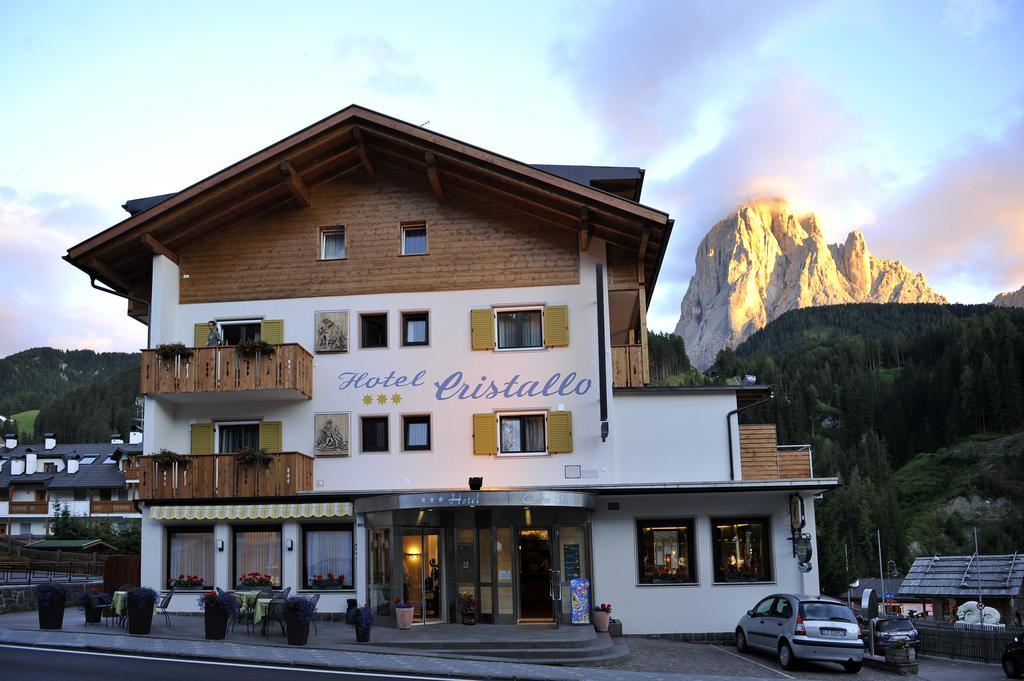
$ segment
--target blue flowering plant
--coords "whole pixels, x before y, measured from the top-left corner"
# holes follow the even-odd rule
[[[54,582],[45,582],[36,586],[36,590],[37,600],[40,605],[44,607],[49,607],[53,604],[57,594],[60,593],[66,598],[67,592],[65,585]]]
[[[129,592],[128,597],[128,605],[131,607],[153,607],[158,599],[158,595],[156,591],[147,587],[139,587]]]
[[[201,609],[205,612],[213,610],[218,610],[229,616],[233,615],[238,612],[239,608],[238,602],[233,593],[225,592],[219,593],[215,591],[206,591],[199,597],[198,602]]]
[[[368,604],[365,604],[357,610],[354,624],[357,629],[365,630],[370,628],[372,626],[374,618],[371,608]]]
[[[294,613],[300,624],[308,624],[313,618],[316,612],[316,606],[312,601],[312,599],[299,596],[288,597],[286,604],[287,612]]]

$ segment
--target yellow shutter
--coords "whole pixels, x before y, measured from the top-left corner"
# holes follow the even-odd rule
[[[208,322],[204,322],[202,323],[196,323],[194,329],[194,347],[204,347],[207,345],[207,341],[209,330]]]
[[[556,305],[544,307],[544,342],[547,347],[563,347],[569,345],[568,313],[568,305]]]
[[[573,451],[572,430],[572,412],[564,411],[558,412],[550,412],[547,419],[548,433],[548,451],[551,453],[568,453]]]
[[[259,428],[259,447],[270,452],[281,452],[283,448],[282,437],[282,422],[278,421],[265,421],[260,423]]]
[[[194,423],[191,427],[191,454],[210,454],[214,452],[214,429],[212,423]]]
[[[491,413],[473,414],[473,443],[474,455],[492,455],[497,454],[497,418],[495,414]]]
[[[264,320],[261,324],[261,339],[269,344],[279,345],[284,343],[283,320]]]
[[[493,310],[489,309],[475,309],[471,310],[471,330],[472,350],[493,350],[495,346],[493,314]]]

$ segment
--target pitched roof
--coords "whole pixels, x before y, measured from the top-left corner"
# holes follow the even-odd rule
[[[65,489],[124,488],[125,477],[116,464],[102,463],[110,457],[119,457],[123,454],[137,454],[142,452],[142,445],[100,443],[58,444],[51,451],[35,445],[23,445],[0,452],[0,489],[12,484],[42,483],[48,489]],[[38,472],[31,474],[11,475],[11,459],[24,459],[28,453],[35,453],[40,461],[52,459],[79,459],[79,468],[76,473],[68,474],[66,465],[61,472]],[[85,463],[88,457],[96,457],[92,463]]]
[[[377,163],[429,176],[446,197],[451,191],[472,193],[514,207],[540,220],[574,231],[588,226],[594,236],[643,257],[649,302],[673,225],[667,213],[646,206],[600,187],[602,182],[632,179],[610,177],[596,166],[580,177],[589,177],[587,185],[546,170],[569,166],[535,167],[367,109],[352,105],[174,194],[131,201],[124,206],[138,213],[70,248],[65,259],[108,286],[131,297],[130,314],[143,319],[147,314],[153,252],[176,259],[178,250],[229,221],[249,218],[308,196],[308,188],[356,171],[372,174]]]
[[[905,578],[899,590],[899,595],[962,597],[978,597],[979,589],[983,597],[1003,596],[1012,597],[1021,594],[1024,581],[1024,554],[996,555],[938,556],[917,558]]]
[[[117,551],[116,547],[99,539],[73,539],[69,540],[47,539],[26,543],[25,548],[54,550],[63,549],[73,549],[84,550],[96,548],[104,548]]]

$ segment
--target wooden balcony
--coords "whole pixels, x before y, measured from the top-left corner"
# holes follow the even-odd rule
[[[131,514],[139,512],[134,502],[129,500],[91,500],[90,505],[90,514]]]
[[[239,354],[234,347],[191,348],[192,355],[162,358],[156,350],[142,350],[140,390],[143,395],[182,398],[192,395],[207,395],[219,393],[262,395],[273,398],[311,399],[313,358],[311,354],[297,343],[276,345],[274,353]]]
[[[645,372],[645,353],[641,343],[612,346],[612,364],[613,388],[632,387],[643,387],[647,379]]]
[[[283,452],[274,455],[269,465],[239,463],[233,453],[186,455],[188,461],[169,464],[159,464],[149,456],[135,457],[140,471],[139,497],[143,500],[185,499],[224,499],[240,497],[263,497],[292,496],[299,492],[313,490],[313,456],[298,452]]]
[[[20,514],[28,514],[45,515],[49,513],[49,504],[45,501],[33,501],[23,502],[10,501],[8,513],[11,515]]]
[[[813,478],[812,455],[810,445],[780,446],[777,443],[776,425],[772,424],[741,424],[739,429],[742,480],[798,479]]]

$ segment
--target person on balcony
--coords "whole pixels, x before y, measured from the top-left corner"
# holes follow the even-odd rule
[[[215,347],[223,344],[223,340],[218,328],[217,323],[212,320],[208,322],[209,329],[206,346],[209,347]]]

